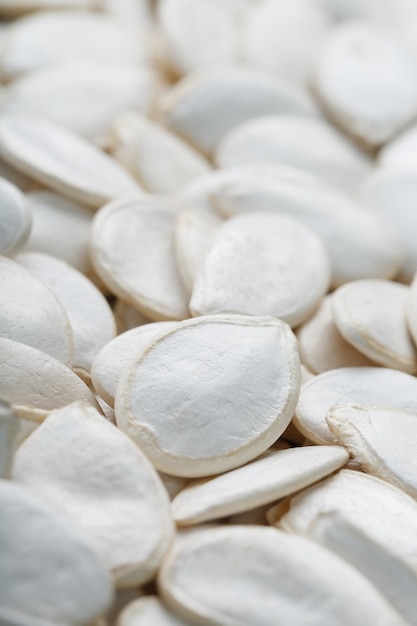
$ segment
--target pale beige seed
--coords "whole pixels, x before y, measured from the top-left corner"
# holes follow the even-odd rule
[[[363,280],[352,282],[341,287],[334,293],[332,301],[334,321],[339,331],[348,342],[366,356],[381,365],[413,374],[417,371],[417,352],[407,327],[406,318],[406,307],[409,300],[410,290],[405,286],[394,282],[379,280]]]
[[[315,60],[312,75],[313,87],[325,109],[334,120],[350,134],[360,139],[371,146],[379,146],[390,139],[415,117],[417,110],[417,85],[414,80],[415,69],[411,60],[394,37],[389,36],[383,29],[369,23],[357,21],[334,27],[323,40]]]
[[[338,443],[328,428],[326,418],[330,409],[336,404],[349,403],[372,406],[382,406],[388,409],[394,409],[417,412],[417,381],[413,376],[399,371],[386,368],[370,367],[345,367],[324,372],[302,387],[294,421],[296,428],[305,436],[315,443]]]
[[[102,147],[109,147],[112,124],[116,116],[126,110],[132,109],[147,114],[151,112],[157,89],[157,80],[155,74],[148,69],[125,66],[95,64],[83,62],[69,62],[64,65],[56,65],[35,71],[15,81],[5,89],[2,100],[2,109],[3,113],[37,116],[61,125],[90,140]]]
[[[188,297],[175,263],[174,248],[175,215],[181,210],[182,204],[169,197],[145,195],[118,200],[103,207],[97,214],[93,223],[91,238],[91,250],[93,265],[98,275],[113,293],[136,308],[145,315],[155,321],[168,320],[180,320],[189,317],[188,306]]]
[[[141,191],[139,184],[115,161],[94,146],[64,127],[36,117],[4,114],[0,116],[0,147],[3,157],[14,167],[43,184],[77,202],[96,208],[118,196],[137,193]]]
[[[353,458],[360,466],[365,471],[391,483],[417,499],[417,471],[414,447],[417,437],[417,414],[403,410],[387,409],[383,407],[373,407],[349,405],[337,405],[330,409],[326,420],[330,429],[341,445],[345,446]]]
[[[320,3],[310,2],[310,0],[295,0],[281,2],[274,0],[264,0],[250,4],[243,17],[241,28],[240,47],[243,60],[253,66],[267,70],[278,76],[285,76],[291,80],[306,84],[308,79],[312,59],[318,45],[328,26],[329,19],[324,8]]]
[[[399,489],[378,478],[357,471],[343,470],[337,474],[305,490],[291,499],[289,511],[280,518],[279,527],[290,533],[298,533],[319,541],[348,561],[370,579],[371,581],[397,609],[410,615],[410,610],[415,604],[415,597],[404,597],[404,589],[400,581],[409,587],[410,583],[416,585],[416,570],[417,556],[414,539],[417,509],[416,501]],[[335,516],[340,520],[335,528],[331,521],[325,522],[328,514]],[[339,522],[342,526],[342,531],[338,533]],[[368,549],[366,546],[367,541],[371,542]],[[411,623],[415,623],[415,612]],[[392,561],[391,567],[387,564]]]
[[[113,124],[111,152],[116,159],[130,171],[149,192],[154,193],[168,194],[175,193],[189,182],[210,171],[210,166],[207,160],[189,145],[174,134],[143,116],[137,113],[125,113],[116,119]]]
[[[373,166],[370,158],[339,131],[324,120],[300,115],[295,111],[286,111],[280,114],[265,113],[263,117],[259,115],[256,119],[245,120],[225,134],[217,146],[215,160],[220,167],[233,167],[265,162],[291,166],[310,173],[335,186],[353,193]]]
[[[16,261],[28,270],[31,274],[49,287],[57,297],[62,305],[68,317],[72,331],[74,350],[73,367],[82,369],[89,375],[93,361],[100,349],[116,335],[116,326],[110,306],[103,295],[91,281],[66,263],[52,256],[34,252],[27,252],[17,255]]]
[[[34,191],[26,194],[26,200],[32,215],[32,227],[29,238],[22,251],[45,253],[56,257],[65,261],[84,274],[91,275],[92,267],[89,250],[89,244],[90,228],[93,215],[90,210],[53,192],[47,191]]]
[[[137,358],[125,372],[117,389],[115,406],[118,426],[133,438],[152,461],[156,468],[173,475],[192,477],[211,475],[237,467],[255,458],[276,441],[290,421],[297,401],[300,383],[299,357],[295,338],[287,325],[276,318],[226,315],[215,315],[184,321],[163,335],[158,336],[142,355]]]
[[[49,412],[78,400],[85,401],[98,408],[94,395],[79,377],[62,363],[44,352],[21,343],[1,338],[0,343],[0,352],[2,356],[0,367],[0,396],[7,400],[18,415],[35,423],[41,422]]]
[[[186,526],[247,511],[272,502],[302,489],[338,469],[348,461],[348,453],[340,446],[315,446],[308,448],[296,448],[269,453],[266,457],[201,483],[197,482],[189,485],[177,495],[172,504],[173,515],[177,524]]]
[[[401,239],[383,219],[352,198],[333,187],[328,186],[305,172],[284,166],[280,168],[277,163],[275,173],[264,176],[248,171],[240,179],[217,181],[216,188],[211,191],[211,201],[223,218],[237,215],[267,212],[277,215],[287,215],[298,218],[320,236],[328,249],[332,266],[332,284],[336,286],[362,278],[391,278],[396,275],[404,259],[404,252]]]
[[[359,352],[349,343],[343,337],[338,330],[334,322],[332,305],[333,295],[330,295],[323,299],[314,315],[297,330],[301,360],[312,372],[319,374],[329,370],[344,367],[352,367],[369,366],[374,365],[368,358]]]
[[[364,182],[361,192],[361,199],[367,206],[383,217],[398,234],[401,238],[405,249],[405,257],[398,276],[400,280],[407,283],[411,282],[417,269],[417,255],[414,244],[417,231],[417,218],[415,208],[417,197],[417,173],[410,171],[393,171],[389,168],[378,168]]]
[[[275,215],[271,213],[257,213],[234,217],[221,226],[195,280],[189,309],[194,316],[227,313],[250,315],[274,315],[294,327],[306,320],[312,313],[329,288],[331,271],[327,250],[319,237],[299,220],[285,215]]]
[[[285,534],[272,528],[241,526],[234,526],[196,531],[177,542],[164,561],[158,577],[159,590],[166,604],[184,618],[197,620],[200,624],[230,626],[276,626],[278,617],[283,624],[296,624],[300,626],[341,626],[365,623],[391,626],[405,624],[366,578],[346,562],[319,545],[303,537]]]
[[[96,356],[93,363],[91,371],[92,381],[97,392],[110,406],[114,406],[114,400],[120,379],[134,357],[144,351],[157,335],[176,326],[176,322],[157,322],[145,324],[122,333],[113,339],[108,341],[101,349]]]
[[[341,557],[348,561],[379,589],[388,601],[411,626],[417,626],[417,603],[416,599],[417,585],[416,569],[399,556],[388,542],[383,544],[374,540],[370,532],[365,532],[339,511],[331,511],[319,515],[312,524],[309,533],[310,537]]]
[[[13,468],[13,479],[24,485],[40,498],[50,503],[69,518],[71,523],[83,533],[111,573],[117,586],[121,588],[133,588],[152,579],[161,560],[169,546],[173,533],[173,525],[169,508],[169,498],[156,472],[144,455],[126,435],[106,420],[90,405],[78,402],[51,413],[37,430],[20,447],[15,456]]]
[[[27,489],[13,481],[0,480],[0,548],[2,556],[0,563],[0,620],[3,625],[24,626],[53,626],[60,624],[75,626],[88,623],[104,614],[111,604],[113,592],[109,575],[90,543],[81,532],[60,512],[36,497]]]
[[[203,153],[209,155],[214,151],[218,143],[226,133],[239,124],[247,120],[264,115],[287,114],[313,116],[317,115],[315,106],[305,91],[288,81],[275,79],[266,73],[240,67],[233,67],[227,69],[209,70],[194,72],[182,79],[160,102],[161,113],[167,126],[188,141]]]
[[[43,8],[48,10],[33,13],[13,23],[0,56],[0,72],[9,79],[42,68],[77,61],[82,63],[91,62],[114,66],[139,65],[148,57],[148,41],[145,33],[108,15],[76,10],[85,8],[96,0],[45,0]],[[9,4],[17,5],[22,4],[41,4],[43,3],[9,0]],[[59,8],[71,8],[71,11],[55,11]],[[7,0],[2,0],[0,10]]]
[[[36,277],[14,260],[4,257],[0,257],[0,336],[41,350],[71,367],[73,363],[74,351],[74,339],[69,319],[64,307],[54,292],[41,280]]]

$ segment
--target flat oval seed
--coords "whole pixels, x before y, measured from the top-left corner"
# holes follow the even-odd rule
[[[359,352],[343,338],[334,322],[332,305],[333,295],[330,295],[323,299],[314,315],[297,330],[301,361],[314,373],[319,374],[329,370],[345,367],[361,367],[374,365],[369,359]]]
[[[28,271],[16,262],[5,257],[0,257],[0,336],[41,350],[68,365],[72,367],[74,349],[72,332],[70,322],[65,309],[54,292],[43,282],[37,279]]]
[[[272,179],[279,178],[295,170],[284,165],[276,164],[272,162],[257,162],[257,163],[229,168],[216,169],[188,184],[181,190],[179,194],[183,201],[192,206],[198,206],[217,215],[217,208],[212,200],[216,197],[217,193],[230,183],[237,183],[244,184],[248,177],[270,181]],[[307,172],[303,172],[303,176],[312,179]]]
[[[416,116],[417,110],[417,84],[414,79],[415,69],[411,60],[393,38],[386,34],[384,30],[365,22],[357,21],[336,27],[325,37],[315,61],[312,76],[313,86],[324,107],[333,119],[348,132],[372,146],[377,146],[387,141]]]
[[[89,623],[103,614],[108,609],[112,599],[112,589],[109,575],[84,536],[61,514],[31,494],[29,490],[11,481],[0,480],[0,548],[2,556],[0,560],[0,620],[2,624],[24,626],[67,624],[73,626]]]
[[[89,244],[90,228],[93,215],[91,211],[52,192],[46,191],[34,191],[26,194],[26,199],[32,215],[32,228],[29,238],[24,247],[23,251],[46,253],[61,259],[85,274],[91,274],[92,268],[89,251]]]
[[[417,198],[417,173],[394,171],[381,169],[376,171],[365,181],[361,191],[361,198],[365,204],[383,217],[398,234],[401,238],[405,249],[405,258],[400,270],[399,277],[402,281],[410,283],[417,269],[417,252],[414,246],[417,234],[417,215],[415,209]]]
[[[264,115],[283,114],[316,115],[316,111],[307,94],[296,86],[286,82],[276,80],[267,74],[263,75],[259,71],[240,68],[209,70],[192,73],[178,83],[161,101],[161,112],[168,127],[188,141],[205,154],[211,154],[224,135],[234,127],[247,120]]]
[[[12,462],[14,450],[19,431],[19,419],[8,402],[0,398],[0,479],[9,478]]]
[[[148,114],[151,110],[157,87],[155,75],[146,69],[131,67],[72,62],[63,66],[59,65],[36,71],[12,83],[5,91],[2,103],[2,112],[12,114],[35,115],[61,125],[86,138],[104,147],[109,145],[111,128],[115,116],[130,108]]]
[[[102,208],[95,217],[91,235],[91,245],[93,265],[98,275],[113,293],[134,306],[153,320],[180,320],[189,317],[188,306],[188,297],[175,264],[174,249],[174,239],[175,217],[182,205],[172,199],[159,196],[144,196],[119,200]]]
[[[210,166],[207,160],[189,145],[178,137],[145,117],[135,113],[127,113],[117,118],[113,125],[112,155],[134,175],[146,189],[153,193],[169,194],[176,192],[189,182],[210,171]]]
[[[336,446],[302,447],[275,452],[265,458],[258,460],[207,481],[189,485],[178,494],[172,504],[173,515],[177,524],[186,526],[247,511],[272,502],[302,489],[338,469],[347,462],[349,456],[344,448]]]
[[[175,225],[175,248],[177,264],[184,284],[191,294],[195,279],[199,272],[221,226],[223,222],[221,219],[210,211],[197,206],[187,206],[178,213]]]
[[[349,626],[362,623],[390,626],[404,624],[401,619],[368,581],[350,565],[324,548],[302,537],[290,536],[271,528],[239,526],[198,531],[178,542],[166,558],[159,573],[158,586],[164,601],[171,608],[187,619],[196,619],[201,624],[221,624],[227,626],[276,626],[278,618],[283,624],[293,624],[299,626]]]
[[[347,448],[353,458],[365,471],[378,477],[398,487],[413,497],[417,500],[417,464],[414,452],[417,439],[417,415],[404,411],[373,407],[362,407],[351,405],[336,405],[330,409],[326,421],[331,431],[340,443]]]
[[[352,198],[312,177],[307,178],[305,173],[300,170],[284,171],[273,178],[260,179],[248,172],[244,180],[219,183],[211,195],[212,202],[223,217],[250,213],[267,212],[277,214],[286,214],[301,220],[321,237],[328,250],[332,264],[332,284],[336,286],[360,278],[390,278],[396,275],[404,259],[404,254],[401,238],[378,216],[369,211]]]
[[[50,414],[39,428],[21,445],[16,454],[13,469],[13,479],[23,484],[41,498],[51,502],[80,528],[112,573],[118,587],[127,588],[137,586],[152,579],[160,562],[172,539],[173,525],[169,508],[169,498],[154,469],[142,453],[127,436],[97,413],[93,407],[80,403],[75,403]]]
[[[52,256],[34,252],[30,253],[17,254],[16,261],[28,270],[31,274],[44,283],[53,291],[64,308],[69,320],[73,336],[74,350],[73,367],[84,369],[89,374],[94,359],[100,349],[116,335],[116,327],[114,318],[108,302],[94,284],[79,272],[64,262]]]
[[[313,3],[308,0],[293,0],[289,2],[276,2],[276,0],[264,0],[260,2],[250,4],[245,14],[242,27],[241,46],[243,60],[252,65],[272,72],[279,76],[283,75],[290,79],[306,84],[312,59],[318,44],[328,25],[328,17],[323,7],[318,3]],[[296,32],[298,37],[293,37]]]
[[[291,419],[299,393],[300,377],[298,353],[295,338],[286,324],[277,319],[226,315],[217,315],[182,322],[176,328],[157,338],[130,368],[120,382],[116,396],[116,417],[118,426],[133,438],[158,469],[173,475],[194,477],[216,474],[239,466],[261,454],[282,434]]]
[[[152,623],[152,626],[193,626],[191,622],[176,615],[164,606],[157,596],[148,596],[134,601],[128,604],[123,610],[118,619],[117,626],[148,626]]]
[[[138,354],[144,351],[153,340],[157,336],[163,331],[169,330],[176,326],[176,322],[155,322],[157,323],[145,324],[122,333],[107,343],[99,352],[94,360],[91,371],[91,376],[94,387],[98,393],[110,406],[114,406],[114,400],[119,382],[124,370],[126,369],[132,359]]]
[[[375,585],[395,609],[405,618],[406,622],[412,626],[417,626],[417,578],[415,570],[388,545],[374,541],[372,537],[365,533],[339,512],[330,512],[321,515],[314,521],[309,531],[309,536],[350,563]]]
[[[417,369],[417,351],[413,343],[406,324],[406,307],[409,295],[409,289],[405,286],[394,282],[378,280],[363,280],[350,283],[341,287],[334,293],[332,301],[334,320],[339,331],[348,342],[366,356],[381,365],[413,374]]]
[[[183,75],[195,70],[210,67],[222,67],[230,65],[236,60],[238,49],[238,43],[237,38],[240,13],[235,3],[229,0],[161,0],[158,4],[158,21],[161,31],[164,59],[175,74]],[[214,36],[216,45],[212,45]]]
[[[351,192],[355,192],[359,184],[369,172],[372,166],[370,159],[336,129],[323,120],[287,114],[262,117],[242,123],[227,133],[217,147],[215,158],[218,165],[223,168],[265,161],[292,166],[311,173],[331,184]]]
[[[330,285],[330,265],[327,252],[321,240],[300,221],[288,216],[259,213],[234,217],[221,227],[195,280],[189,309],[194,316],[221,313],[235,313],[249,315],[273,315],[296,327],[310,316]]]
[[[279,527],[288,532],[314,537],[314,526],[322,516],[332,513],[336,513],[371,540],[383,548],[387,547],[403,562],[414,570],[416,576],[417,556],[416,543],[414,538],[417,518],[417,504],[412,498],[399,489],[373,476],[350,470],[342,470],[337,474],[305,490],[291,499],[289,511],[280,520]],[[357,566],[353,550],[346,550],[344,556]],[[386,588],[393,587],[388,578],[384,593],[388,593]],[[378,575],[374,583],[378,585]]]
[[[54,190],[74,200],[95,208],[121,195],[133,194],[141,191],[139,184],[135,182],[128,172],[122,169],[116,161],[64,127],[36,117],[4,114],[0,116],[0,147],[4,158],[19,170]]]
[[[0,365],[0,396],[6,399],[19,416],[36,423],[41,422],[50,411],[78,400],[88,402],[94,406],[98,407],[94,396],[89,389],[75,373],[64,365],[46,353],[21,343],[0,338],[0,351],[2,358]]]
[[[388,409],[394,409],[417,412],[417,379],[403,372],[384,368],[362,367],[348,367],[329,371],[319,375],[302,387],[294,421],[296,428],[309,439],[316,443],[338,443],[326,424],[326,418],[329,411],[335,404],[350,403],[372,406],[382,406]]]
[[[32,223],[32,218],[30,209],[23,195],[17,187],[3,178],[0,178],[0,221],[1,225],[0,236],[0,255],[11,255],[18,251],[24,245],[30,234]]]
[[[14,23],[8,34],[4,49],[0,55],[0,71],[6,78],[13,78],[21,74],[54,65],[61,65],[71,62],[93,62],[109,65],[121,66],[126,65],[138,66],[147,57],[147,41],[142,32],[139,37],[137,30],[108,15],[74,10],[90,3],[90,0],[78,0],[78,7],[72,0],[65,3],[71,7],[71,12],[67,12],[49,10],[28,15]],[[62,2],[55,0],[55,4],[48,0],[49,9],[57,8]]]

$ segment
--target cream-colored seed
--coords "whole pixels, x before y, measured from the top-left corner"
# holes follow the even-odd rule
[[[0,626],[417,626],[417,210],[417,0],[0,0]]]

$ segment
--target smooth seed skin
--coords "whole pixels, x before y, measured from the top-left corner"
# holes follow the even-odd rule
[[[334,293],[332,301],[334,321],[339,331],[348,342],[370,359],[383,366],[414,374],[417,369],[417,352],[408,329],[406,319],[406,310],[409,299],[409,289],[405,286],[393,282],[378,280],[364,280],[352,282],[340,288]]]
[[[353,459],[367,472],[387,481],[417,499],[417,483],[414,478],[415,474],[415,457],[413,453],[413,443],[417,436],[417,414],[393,409],[389,410],[384,408],[349,405],[336,405],[329,412],[326,421],[331,431],[342,445],[349,451]]]
[[[335,555],[305,538],[286,534],[271,528],[233,526],[196,531],[177,542],[163,563],[158,579],[158,588],[166,604],[184,618],[195,620],[200,624],[221,624],[225,626],[274,626],[278,614],[285,623],[303,626],[332,626],[336,623],[349,625],[364,620],[383,625],[404,624],[402,620],[368,581],[356,570]],[[341,589],[339,584],[342,578],[347,584]],[[204,561],[204,568],[197,567]]]
[[[133,306],[153,321],[166,321],[181,320],[189,317],[188,304],[188,296],[175,263],[174,240],[175,218],[183,205],[168,197],[147,195],[118,200],[105,206],[95,216],[91,234],[91,251],[94,268],[103,281],[113,293]],[[142,272],[136,271],[139,266]]]
[[[335,404],[350,403],[372,406],[382,406],[388,409],[394,409],[417,412],[417,381],[413,376],[399,371],[386,368],[368,367],[355,368],[349,367],[327,371],[317,376],[302,387],[294,421],[296,428],[309,439],[315,443],[333,444],[338,442],[327,427],[326,419],[328,412]]]
[[[139,184],[111,158],[83,139],[63,126],[33,116],[4,114],[0,120],[0,148],[4,157],[12,166],[57,192],[77,202],[95,209],[118,196],[137,193],[141,191]]]
[[[0,541],[2,557],[0,567],[0,620],[5,624],[44,624],[50,626],[61,622],[73,626],[82,623],[88,623],[104,614],[109,607],[112,599],[112,589],[110,577],[88,541],[64,515],[33,495],[29,490],[13,481],[0,480],[0,498],[2,514],[0,521]]]
[[[358,185],[370,171],[372,163],[368,157],[334,127],[320,119],[287,113],[283,115],[273,115],[259,116],[255,119],[244,122],[234,128],[222,138],[217,147],[215,157],[217,164],[223,168],[241,166],[259,162],[265,162],[291,166],[312,174],[326,182],[349,192],[355,191]]]
[[[152,579],[160,562],[172,539],[173,525],[169,509],[169,498],[157,474],[146,458],[128,437],[105,419],[90,405],[75,403],[50,414],[39,428],[22,445],[16,454],[13,470],[13,479],[24,485],[40,498],[52,503],[82,531],[111,573],[116,585],[121,588],[132,588]],[[64,454],[67,460],[63,467],[61,461]]]
[[[92,274],[92,267],[89,250],[89,243],[90,227],[93,216],[91,210],[68,200],[60,195],[49,191],[34,191],[26,194],[26,200],[32,214],[32,227],[31,232],[22,252],[39,252],[51,255],[68,263],[87,276]]]
[[[166,125],[206,155],[212,154],[220,141],[228,131],[244,121],[265,115],[282,114],[292,114],[316,116],[316,109],[306,92],[297,86],[283,80],[278,80],[265,73],[249,69],[233,68],[227,69],[198,71],[188,75],[177,84],[160,102],[160,110]]]
[[[39,253],[26,253],[17,254],[16,260],[36,277],[47,285],[55,294],[61,303],[68,317],[72,332],[74,346],[73,367],[83,369],[89,374],[93,361],[99,350],[113,338],[116,332],[115,321],[110,307],[101,292],[84,276],[74,268],[52,256]]]
[[[172,504],[173,515],[178,525],[190,525],[247,511],[282,498],[311,484],[343,466],[349,458],[345,449],[337,446],[314,447],[308,448],[298,448],[274,452],[264,458],[256,460],[249,464],[205,482],[190,484],[177,495]]]
[[[74,353],[74,339],[69,319],[64,307],[54,292],[43,282],[15,261],[4,257],[0,257],[0,335],[5,338],[25,344],[41,350],[71,367],[73,363]]]

